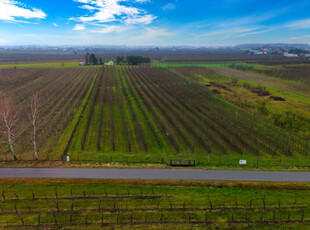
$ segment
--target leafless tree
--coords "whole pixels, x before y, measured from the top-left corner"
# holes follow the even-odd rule
[[[9,149],[13,156],[14,160],[17,160],[14,147],[17,139],[20,135],[22,133],[20,127],[18,127],[18,124],[20,120],[21,116],[20,112],[19,107],[15,102],[13,96],[9,95],[0,99],[0,131],[1,135],[3,138],[3,142],[8,145]]]
[[[38,94],[38,92],[36,92],[30,99],[30,105],[28,115],[29,120],[31,124],[31,140],[33,148],[34,159],[37,160],[38,158],[37,138],[38,131],[40,127],[39,121],[40,109],[40,104]]]

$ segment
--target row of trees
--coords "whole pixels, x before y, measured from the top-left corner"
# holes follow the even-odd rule
[[[126,57],[122,56],[118,56],[116,60],[116,63],[119,65],[126,65],[124,64],[132,65],[136,65],[152,63],[149,57],[136,56],[132,55],[134,56],[128,56]],[[99,59],[93,54],[87,53],[85,56],[85,65],[103,65],[104,63],[101,57]]]
[[[125,65],[123,64],[134,65],[138,65],[146,63],[147,64],[151,62],[150,58],[149,57],[135,56],[127,56],[126,58],[123,56],[118,56],[116,60],[117,65],[118,64],[122,64]]]
[[[39,159],[38,158],[38,151],[37,142],[38,132],[42,124],[40,117],[40,113],[41,103],[39,100],[38,92],[35,92],[30,98],[26,106],[22,106],[15,101],[14,97],[10,94],[6,95],[0,99],[0,144],[7,145],[9,151],[12,155],[15,161],[17,158],[15,150],[15,145],[23,133],[27,130],[27,134],[32,145],[33,149],[33,155],[35,160]]]
[[[87,53],[85,57],[85,65],[102,65],[104,64],[102,58],[99,58],[99,59],[94,55],[96,54],[91,53],[93,54]]]

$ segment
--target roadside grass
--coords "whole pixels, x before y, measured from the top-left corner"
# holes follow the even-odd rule
[[[309,183],[275,183],[241,182],[173,181],[147,180],[119,180],[67,179],[0,179],[0,187],[2,195],[0,199],[0,209],[2,210],[0,218],[0,226],[4,228],[67,228],[81,227],[85,229],[92,229],[100,227],[104,229],[118,228],[127,229],[132,228],[171,229],[188,227],[190,229],[221,228],[233,228],[237,229],[247,227],[258,229],[271,226],[282,229],[298,227],[307,228],[310,218],[310,196]]]

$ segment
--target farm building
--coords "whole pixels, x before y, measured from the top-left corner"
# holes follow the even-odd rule
[[[111,59],[107,59],[105,60],[104,61],[104,65],[111,66],[115,64],[115,61]]]
[[[85,66],[87,64],[84,62],[80,62],[79,65],[81,66]]]

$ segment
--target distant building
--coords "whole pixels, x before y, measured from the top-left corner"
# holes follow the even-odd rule
[[[293,54],[286,52],[285,53],[284,51],[283,56],[288,57],[298,57],[298,55],[297,54]]]
[[[111,66],[115,64],[115,61],[111,59],[108,59],[104,60],[104,65],[109,66]]]
[[[262,55],[265,54],[261,51],[254,51],[254,55]]]
[[[87,64],[84,62],[80,62],[79,65],[81,66],[85,66]]]

